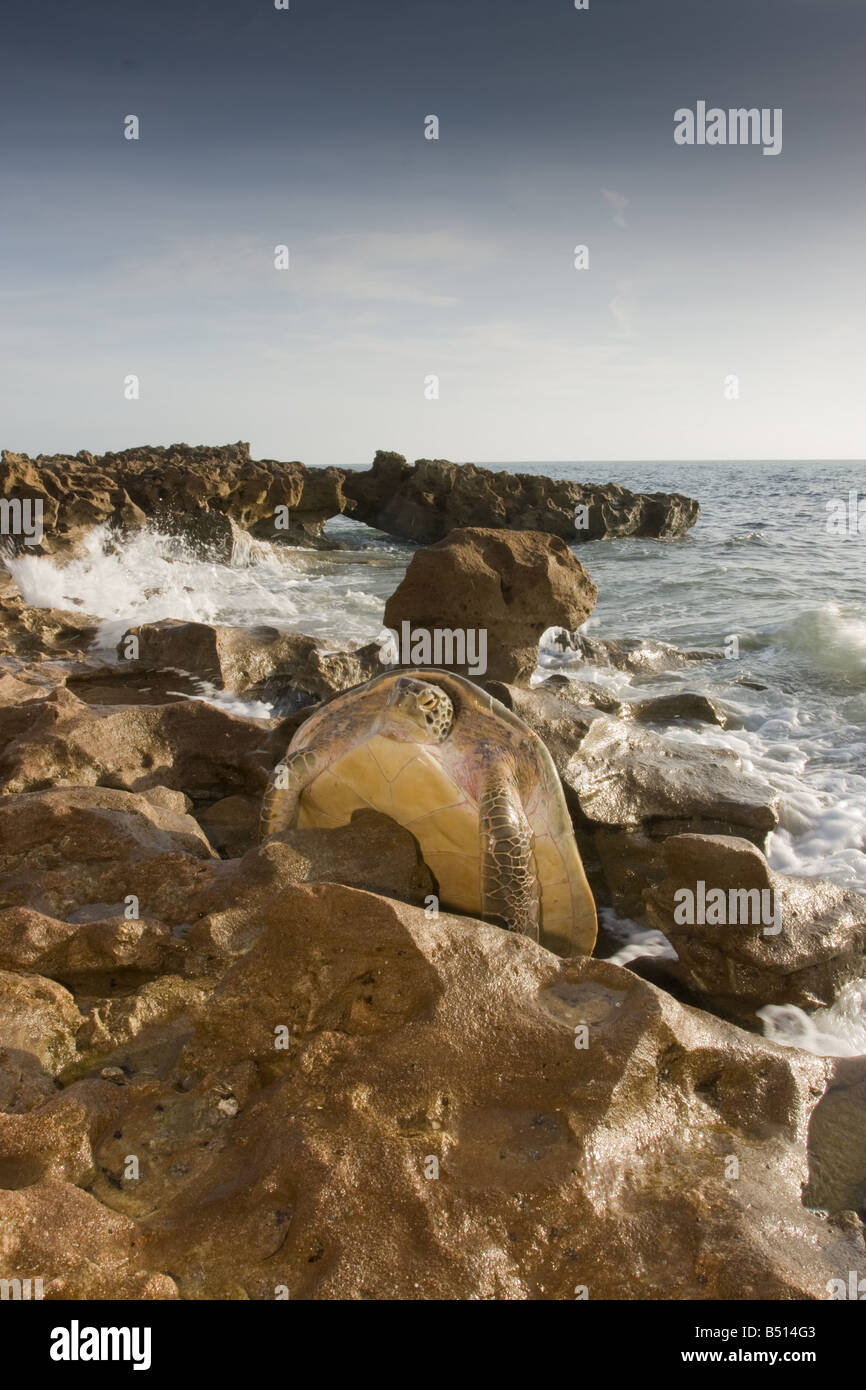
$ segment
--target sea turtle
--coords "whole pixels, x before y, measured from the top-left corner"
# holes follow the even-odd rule
[[[534,939],[563,955],[591,954],[597,931],[595,905],[581,863],[558,774],[544,744],[513,712],[465,678],[438,669],[420,668],[387,672],[332,699],[302,724],[270,779],[262,809],[262,838],[292,827],[335,827],[347,824],[356,808],[372,808],[387,815],[412,832],[438,885],[442,907],[489,919]]]

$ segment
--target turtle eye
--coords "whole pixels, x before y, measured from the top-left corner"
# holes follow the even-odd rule
[[[418,700],[419,707],[426,712],[434,710],[438,703],[436,695],[432,692],[425,692]]]

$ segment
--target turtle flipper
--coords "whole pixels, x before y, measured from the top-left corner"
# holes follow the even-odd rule
[[[263,797],[260,821],[260,839],[264,840],[272,835],[291,828],[295,821],[301,794],[306,787],[326,768],[328,761],[312,749],[301,749],[284,757],[273,770]]]
[[[521,806],[520,797],[513,779],[503,770],[490,775],[479,801],[482,912],[485,917],[498,917],[510,929],[538,941],[540,924],[540,889],[532,847],[532,831]]]

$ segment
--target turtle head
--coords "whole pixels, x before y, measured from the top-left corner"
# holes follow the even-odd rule
[[[382,722],[382,733],[399,741],[433,743],[442,743],[450,733],[454,717],[454,709],[452,701],[442,688],[434,684],[407,676],[399,676],[388,698]]]

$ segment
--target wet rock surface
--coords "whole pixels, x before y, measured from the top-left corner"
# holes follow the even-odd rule
[[[678,828],[743,835],[761,845],[778,822],[777,797],[760,778],[744,772],[738,755],[730,749],[686,744],[604,715],[594,718],[577,752],[563,772],[563,780],[576,796],[585,819],[596,825],[612,827],[651,827],[658,833],[672,833]]]
[[[731,1016],[755,1022],[757,1009],[768,1004],[785,1003],[808,1009],[832,1003],[845,983],[862,977],[866,963],[866,897],[831,883],[774,873],[761,852],[747,840],[726,836],[680,835],[669,838],[663,846],[664,878],[646,893],[649,921],[668,937],[679,959],[668,969],[695,994]]]
[[[443,650],[443,659],[432,662],[467,676],[528,683],[537,664],[539,639],[549,626],[560,624],[570,629],[581,625],[591,613],[597,596],[596,586],[562,540],[537,532],[509,532],[473,528],[452,531],[444,541],[415,553],[404,578],[385,606],[385,626],[401,635],[405,623],[411,633],[485,633],[486,655],[482,670],[474,669],[472,660],[448,658],[461,655],[455,645]],[[464,655],[470,651],[468,635]]]
[[[19,1023],[10,1043],[34,1057],[54,1088],[46,1095],[31,1091],[0,1119],[2,1262],[5,1278],[41,1270],[47,1298],[119,1297],[314,1298],[573,1298],[581,1285],[595,1298],[823,1298],[827,1280],[864,1263],[860,1228],[842,1229],[803,1207],[799,1188],[807,1173],[807,1116],[824,1086],[826,1063],[776,1047],[680,1004],[626,970],[592,960],[560,961],[524,938],[337,885],[292,883],[290,847],[270,844],[265,871],[247,865],[222,909],[196,918],[178,946],[173,970],[123,995],[77,999],[49,980],[14,974]],[[732,1155],[739,1160],[738,1181],[725,1178]]]
[[[378,644],[372,643],[352,651],[335,651],[324,642],[300,633],[282,632],[267,626],[247,628],[172,620],[164,620],[130,628],[118,643],[118,657],[126,661],[126,652],[138,652],[128,662],[136,672],[147,674],[173,670],[211,682],[219,688],[274,703],[290,691],[296,698],[306,697],[310,702],[361,683],[382,672]]]

